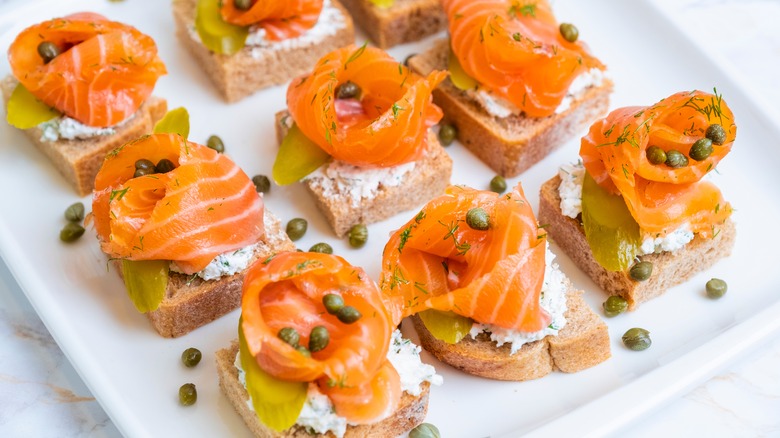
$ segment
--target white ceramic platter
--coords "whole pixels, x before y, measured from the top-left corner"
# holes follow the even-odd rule
[[[559,20],[576,23],[594,53],[608,65],[616,86],[611,107],[652,103],[675,92],[695,88],[710,90],[716,85],[738,118],[739,134],[733,153],[722,162],[715,180],[736,209],[738,240],[732,256],[632,313],[608,320],[614,356],[602,365],[574,375],[558,373],[527,383],[494,382],[461,374],[423,354],[445,378],[445,384],[432,390],[428,420],[438,426],[445,437],[515,436],[524,433],[582,435],[610,432],[700,381],[780,328],[779,272],[773,257],[780,244],[776,221],[780,214],[780,150],[776,146],[780,130],[728,75],[707,58],[650,1],[590,0],[557,0],[555,6]],[[238,311],[177,340],[160,338],[131,304],[117,275],[109,270],[91,230],[75,245],[62,245],[58,239],[64,209],[77,199],[68,185],[21,133],[0,122],[0,253],[40,316],[79,373],[121,431],[128,436],[242,437],[250,434],[219,389],[212,355],[235,337]],[[202,142],[212,133],[222,136],[229,155],[250,174],[269,174],[275,153],[273,114],[285,106],[285,87],[274,87],[233,105],[224,104],[188,53],[176,42],[169,1],[137,0],[118,3],[84,0],[30,2],[0,14],[0,48],[5,49],[22,28],[48,18],[88,9],[131,24],[154,37],[170,73],[160,81],[155,94],[168,98],[170,107],[187,106],[192,118],[191,140]],[[321,240],[331,243],[336,251],[377,278],[382,248],[389,233],[415,213],[409,212],[369,227],[369,245],[357,251],[336,239],[300,185],[274,187],[266,199],[267,206],[284,220],[300,216],[310,220],[310,232],[297,244],[304,249]],[[539,185],[555,174],[559,164],[577,160],[578,140],[573,140],[510,183],[522,181],[531,202],[537,206]],[[455,163],[453,182],[485,189],[494,173],[458,144],[447,148]],[[628,328],[638,326],[652,331],[653,347],[641,353],[625,350],[619,338]],[[578,286],[586,290],[589,303],[597,309],[606,297],[562,255],[559,264]],[[713,275],[728,280],[730,292],[720,301],[706,299],[702,286]],[[193,381],[200,392],[196,406],[180,407],[176,399],[179,385]],[[182,367],[179,353],[192,345],[202,350],[206,359],[194,370]],[[429,40],[390,51],[400,60],[430,44]],[[0,74],[8,74],[8,62],[0,61]]]

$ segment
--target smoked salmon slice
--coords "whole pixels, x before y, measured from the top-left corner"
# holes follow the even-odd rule
[[[287,105],[292,118],[304,135],[333,157],[357,166],[394,166],[418,160],[427,149],[428,129],[441,119],[442,111],[432,103],[431,91],[446,77],[447,73],[436,70],[425,78],[416,75],[381,49],[351,45],[328,54],[317,63],[312,73],[292,81],[287,91]],[[336,99],[336,92],[339,86],[348,82],[356,83],[362,92],[359,99]]]
[[[166,68],[157,53],[157,48],[153,39],[130,26],[110,20],[98,14],[85,12],[54,19],[29,27],[20,33],[9,48],[8,57],[14,77],[36,97],[49,106],[86,125],[96,127],[104,127],[116,125],[131,116],[151,94],[158,78],[166,73]],[[57,46],[61,53],[48,63],[38,54],[37,47],[45,40]]]
[[[240,26],[258,25],[265,30],[267,38],[272,41],[279,41],[300,36],[315,25],[318,20],[323,7],[323,0],[255,0],[249,9],[243,10],[236,8],[234,0],[226,0],[222,3],[221,12],[224,21]]]
[[[448,17],[452,50],[465,72],[479,83],[481,87],[494,93],[513,104],[529,117],[542,117],[552,115],[564,99],[570,86],[576,77],[592,68],[605,68],[590,52],[582,41],[568,42],[562,35],[549,3],[545,0],[530,1],[512,0],[443,0],[442,4]]]
[[[190,142],[175,134],[153,134],[124,145],[108,155],[96,177],[92,209],[93,219],[103,252],[114,258],[134,260],[169,260],[175,262],[184,273],[191,274],[202,270],[218,255],[257,243],[264,235],[263,216],[264,212],[263,203],[249,177],[227,157],[205,146]],[[174,169],[167,172],[134,177],[135,163],[143,158],[155,164],[164,159],[173,163]]]
[[[243,287],[242,310],[242,329],[249,351],[263,370],[279,379],[291,381],[316,382],[323,393],[329,396],[338,415],[345,417],[353,424],[371,423],[380,420],[396,409],[401,395],[400,379],[397,372],[386,358],[394,326],[384,295],[362,269],[350,265],[340,257],[318,253],[287,252],[279,254],[268,262],[256,262],[247,272]],[[277,335],[284,328],[294,328],[300,337],[299,345],[307,346],[312,328],[322,326],[328,330],[330,341],[324,349],[305,355]],[[323,303],[323,298],[327,294],[341,295],[345,306],[353,306],[362,315],[357,321],[347,324],[328,312]]]
[[[719,189],[711,182],[701,181],[730,151],[736,136],[736,127],[733,114],[720,95],[697,91],[677,93],[653,105],[645,107],[629,107],[617,109],[591,126],[588,134],[582,139],[580,152],[585,168],[599,185],[613,193],[622,195],[633,217],[645,232],[664,235],[687,224],[692,232],[708,237],[716,233],[715,226],[726,220],[732,212],[731,206],[723,198]],[[719,124],[725,134],[722,144],[712,143],[712,152],[700,162],[692,158],[690,151],[696,141],[705,138],[708,127]],[[660,147],[667,154],[673,150],[685,155],[687,162],[683,167],[671,167],[664,163],[654,164],[649,161],[647,151],[652,146]]]
[[[536,332],[550,325],[551,316],[539,305],[545,270],[546,232],[539,228],[530,205],[526,199],[520,184],[506,195],[458,186],[450,186],[444,195],[429,202],[420,213],[392,235],[383,252],[381,289],[393,299],[395,322],[426,309],[451,311],[479,322],[525,332]],[[486,230],[473,229],[467,223],[466,215],[473,208],[483,208],[489,219],[489,226]]]

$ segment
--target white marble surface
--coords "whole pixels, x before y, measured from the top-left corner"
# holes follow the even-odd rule
[[[93,397],[38,317],[4,263],[0,263],[0,437],[118,437],[120,433]],[[626,436],[655,437],[659,436],[762,437],[780,436],[780,339],[776,339],[739,360],[716,376],[621,433]],[[752,90],[774,111],[780,114],[780,87],[777,79],[780,68],[780,33],[776,30],[780,21],[780,0],[656,0],[671,13],[678,14],[697,28],[696,36],[706,51],[726,60]],[[0,0],[0,4],[13,1],[21,0]]]

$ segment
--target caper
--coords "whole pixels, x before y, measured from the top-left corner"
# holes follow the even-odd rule
[[[280,329],[277,335],[281,340],[294,347],[298,346],[300,340],[300,336],[298,332],[294,328],[290,327],[285,327]]]
[[[306,357],[311,357],[311,352],[304,346],[297,345],[295,348],[297,351]]]
[[[328,244],[323,242],[319,242],[310,247],[309,252],[314,252],[327,254],[331,254],[334,252],[333,251],[332,247]]]
[[[561,23],[559,29],[561,34],[565,40],[569,42],[573,42],[577,41],[579,34],[578,28],[570,23]]]
[[[361,318],[362,314],[355,308],[351,306],[342,306],[336,313],[337,318],[342,322],[347,324],[351,324],[355,322]]]
[[[632,266],[629,272],[631,278],[637,281],[644,281],[651,277],[653,267],[652,263],[647,261],[642,261]]]
[[[80,202],[76,202],[68,207],[65,211],[64,215],[65,219],[71,222],[81,222],[84,218],[85,213],[85,209],[84,204]]]
[[[664,150],[657,146],[649,146],[646,151],[646,156],[649,162],[653,164],[657,165],[665,163],[667,159],[667,155]]]
[[[476,230],[484,231],[489,229],[489,217],[487,212],[483,208],[478,207],[468,210],[466,217],[466,222],[469,227]]]
[[[189,406],[194,404],[197,400],[197,391],[195,385],[192,383],[186,383],[179,388],[179,400],[181,405],[185,406]]]
[[[405,58],[403,62],[403,65],[407,67],[409,66],[409,63],[410,59],[418,55],[416,54],[418,53],[412,53]]]
[[[60,240],[67,243],[74,242],[84,234],[85,228],[77,223],[73,222],[68,222],[63,228],[60,232]]]
[[[329,333],[326,327],[322,326],[315,326],[312,330],[310,334],[309,343],[309,349],[312,353],[320,351],[324,349],[328,346],[329,342]]]
[[[441,434],[437,427],[429,423],[422,423],[410,431],[408,435],[409,438],[441,438]]]
[[[442,146],[447,146],[451,145],[454,140],[456,139],[457,135],[457,129],[453,125],[445,124],[440,127],[438,135],[439,140]]]
[[[270,181],[268,177],[264,175],[255,175],[252,179],[252,181],[255,186],[256,191],[259,193],[267,193],[271,190],[271,185]]]
[[[140,159],[135,162],[135,169],[149,169],[153,171],[154,171],[155,167],[155,164],[151,161],[147,159]]]
[[[223,153],[225,149],[224,143],[220,137],[215,135],[211,135],[207,140],[206,146],[216,151],[219,153]]]
[[[625,346],[630,349],[636,351],[641,351],[651,347],[652,342],[649,336],[649,331],[641,328],[631,328],[622,336],[622,340]]]
[[[507,190],[507,184],[505,179],[501,175],[497,175],[491,179],[490,184],[490,190],[500,194]]]
[[[196,366],[200,362],[202,358],[202,354],[200,350],[194,347],[190,347],[183,351],[182,356],[181,354],[181,359],[184,365],[189,368]]]
[[[363,247],[366,243],[368,238],[368,231],[366,225],[362,224],[356,224],[350,228],[348,237],[350,246],[354,248],[359,248]]]
[[[49,63],[61,53],[60,49],[57,45],[52,42],[48,41],[42,41],[37,47],[37,51],[40,56],[43,60],[45,64]]]
[[[167,173],[175,169],[175,165],[170,160],[166,159],[161,159],[157,164],[155,168],[157,174],[158,173]]]
[[[711,124],[707,129],[705,133],[705,137],[711,140],[713,144],[718,145],[722,145],[727,139],[726,133],[724,129],[721,125],[717,124]]]
[[[147,175],[151,175],[156,173],[154,168],[150,169],[136,169],[133,175],[134,178],[136,178]]]
[[[323,305],[325,306],[326,310],[330,314],[336,314],[344,305],[344,301],[342,297],[337,294],[326,294],[323,298]]]
[[[287,223],[286,228],[286,232],[288,236],[292,241],[296,241],[303,237],[307,230],[308,224],[306,220],[302,218],[294,218]]]
[[[697,161],[702,161],[709,157],[713,153],[712,141],[707,138],[703,138],[696,141],[692,146],[689,152],[689,156],[693,159]]]
[[[706,284],[706,292],[709,297],[715,299],[720,298],[726,293],[728,288],[727,284],[724,280],[716,278],[711,278]]]
[[[688,165],[688,159],[685,155],[680,152],[676,150],[669,150],[666,154],[667,157],[665,163],[668,167],[675,168],[680,168],[684,167]]]
[[[346,82],[338,86],[335,91],[337,99],[342,99],[359,98],[361,92],[361,88],[355,83],[351,81],[346,81]]]
[[[251,8],[252,4],[252,0],[234,0],[234,5],[236,9],[243,10],[248,10]]]
[[[619,296],[611,296],[603,303],[604,313],[607,317],[613,317],[626,311],[628,307],[627,301],[623,298]]]

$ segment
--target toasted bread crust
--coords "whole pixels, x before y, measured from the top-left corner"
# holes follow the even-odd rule
[[[308,72],[317,61],[331,51],[354,42],[354,27],[351,17],[338,1],[332,0],[332,4],[341,11],[345,21],[345,27],[314,44],[278,49],[266,49],[247,46],[231,56],[212,52],[201,44],[200,40],[195,38],[191,32],[194,27],[197,0],[174,0],[173,5],[173,12],[179,40],[192,54],[227,102],[235,102],[263,88],[288,82],[293,78]]]
[[[155,330],[162,336],[171,338],[181,336],[230,312],[240,306],[243,281],[246,269],[233,275],[214,280],[204,280],[199,277],[170,272],[165,298],[157,309],[146,314]],[[274,254],[285,251],[295,251],[295,246],[281,228],[280,220],[266,209],[264,218],[265,228],[265,235],[252,261],[263,260]],[[121,262],[113,261],[120,276],[122,276]]]
[[[611,356],[609,337],[606,324],[587,306],[582,297],[582,292],[574,290],[570,285],[567,294],[566,326],[556,336],[548,336],[543,339],[523,345],[519,351],[512,355],[510,345],[506,344],[499,347],[483,332],[474,339],[468,336],[455,344],[449,344],[436,338],[429,332],[420,318],[416,315],[411,318],[420,339],[421,346],[443,362],[467,373],[496,380],[523,381],[535,379],[545,376],[555,369],[569,373],[576,372],[599,364]]]
[[[531,118],[520,115],[500,119],[488,113],[464,91],[457,89],[448,78],[433,91],[434,101],[445,113],[445,123],[451,123],[457,128],[459,141],[503,177],[514,177],[532,166],[575,135],[584,130],[597,118],[607,113],[609,97],[613,87],[612,82],[605,79],[601,86],[590,87],[583,96],[573,101],[567,110],[544,118]],[[447,39],[435,43],[432,48],[420,55],[413,57],[409,62],[410,67],[419,74],[426,75],[434,70],[447,70],[449,49]]]
[[[356,204],[348,193],[326,194],[323,188],[309,179],[302,181],[313,198],[319,210],[324,214],[337,236],[342,237],[347,234],[354,224],[369,224],[384,220],[400,212],[413,209],[444,192],[449,183],[452,170],[452,160],[440,144],[436,135],[430,132],[428,138],[430,152],[416,163],[414,169],[404,176],[404,182],[395,186],[380,186],[375,197],[363,199]],[[287,125],[282,121],[289,115],[285,110],[276,114],[276,125],[277,138],[280,144],[288,129]]]
[[[167,103],[165,99],[152,96],[138,109],[136,113],[121,126],[116,129],[116,133],[112,135],[98,136],[87,139],[48,141],[41,139],[43,131],[39,127],[23,130],[34,145],[47,156],[60,173],[76,191],[79,196],[85,196],[91,193],[94,187],[94,181],[106,155],[114,149],[142,135],[150,133],[158,120],[163,117],[167,110]],[[7,102],[18,82],[11,76],[6,76],[0,85],[5,103]]]
[[[361,28],[378,47],[385,49],[401,44],[416,41],[445,29],[447,24],[447,18],[439,0],[396,0],[390,8],[381,8],[375,5],[368,0],[340,0],[351,13],[355,21]]]
[[[288,438],[335,437],[332,433],[311,435],[302,426],[295,426],[287,430],[279,432],[267,428],[258,418],[254,411],[250,410],[247,404],[249,396],[245,388],[238,379],[238,371],[234,363],[239,348],[238,341],[234,340],[230,347],[217,351],[216,360],[220,388],[227,397],[254,435],[259,438]],[[392,416],[374,424],[354,426],[348,425],[344,437],[353,438],[392,437],[402,435],[424,421],[427,412],[430,384],[425,381],[422,393],[417,397],[404,393],[401,399],[399,407]]]
[[[733,222],[730,218],[721,226],[720,231],[715,238],[706,239],[696,235],[693,240],[683,248],[673,252],[665,252],[641,256],[642,260],[653,263],[653,274],[647,281],[638,282],[630,278],[628,271],[620,272],[608,271],[595,261],[581,225],[579,221],[563,215],[560,205],[561,199],[558,190],[561,180],[558,175],[544,183],[540,190],[539,222],[547,224],[546,229],[548,234],[563,251],[608,294],[620,296],[626,299],[631,310],[641,303],[661,295],[673,286],[684,282],[695,274],[707,269],[720,259],[729,256],[735,242],[736,230]]]

